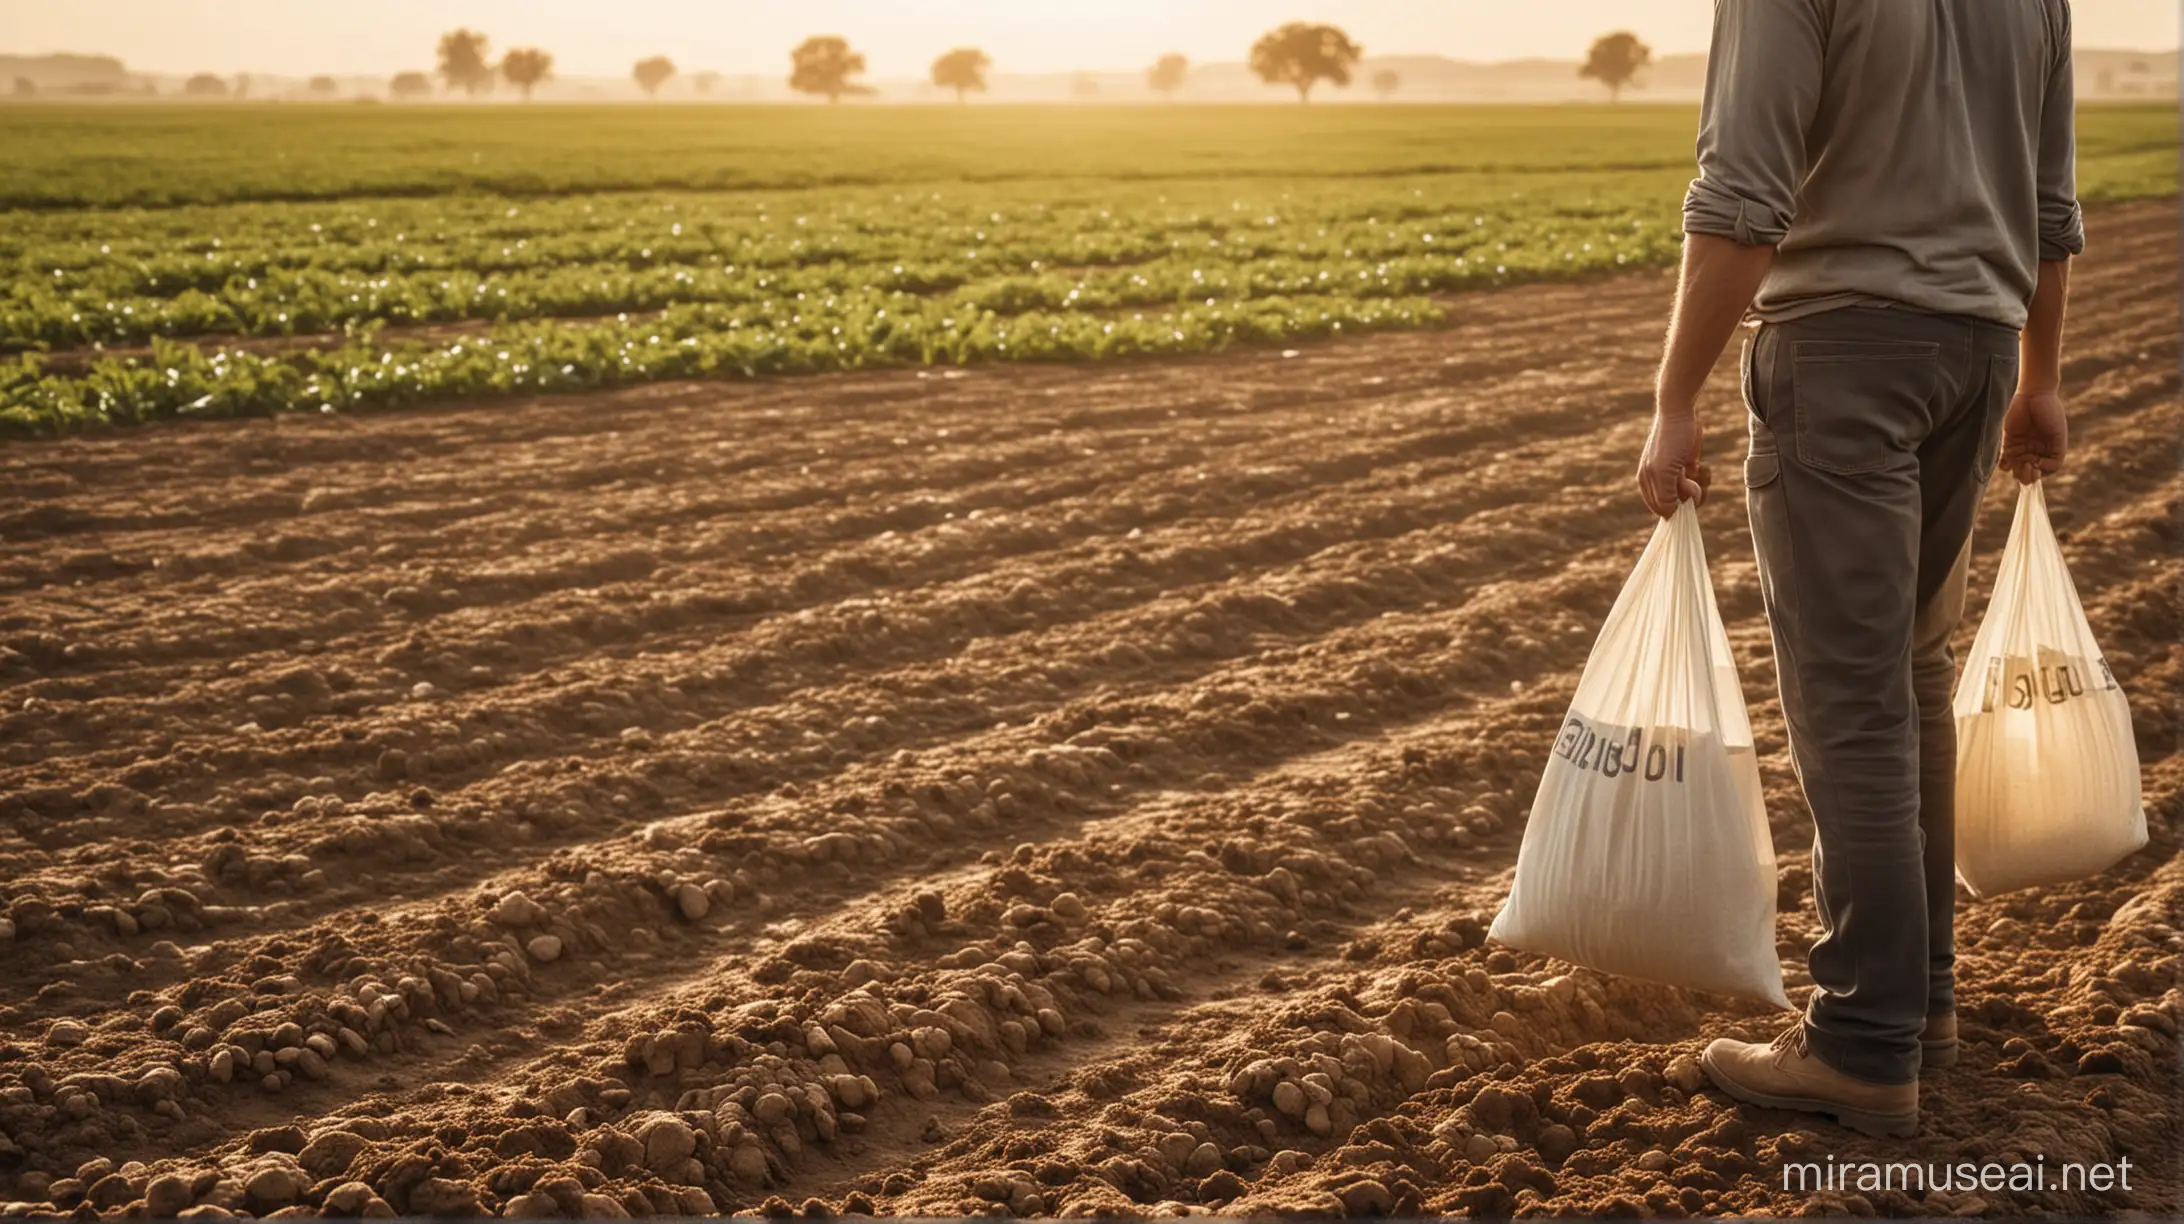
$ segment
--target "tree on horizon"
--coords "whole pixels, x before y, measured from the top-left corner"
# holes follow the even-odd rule
[[[709,96],[722,80],[722,74],[716,71],[706,70],[695,74],[692,79],[693,88],[696,94],[703,96]]]
[[[991,65],[991,60],[984,52],[975,48],[958,48],[941,55],[932,65],[931,82],[938,87],[953,89],[959,104],[966,102],[968,92],[983,92],[987,88],[985,76]]]
[[[536,86],[552,78],[553,58],[551,54],[536,48],[513,48],[503,56],[500,66],[501,75],[518,90],[523,101],[529,102]]]
[[[1148,71],[1148,85],[1157,93],[1170,97],[1182,86],[1188,74],[1190,65],[1187,57],[1177,53],[1163,54]]]
[[[866,57],[852,50],[844,38],[832,35],[809,37],[791,52],[792,71],[787,83],[796,92],[825,96],[830,103],[837,103],[844,94],[870,93],[869,87],[849,79],[866,71]]]
[[[1322,79],[1342,88],[1350,84],[1350,71],[1362,54],[1362,47],[1352,41],[1343,31],[1331,25],[1290,22],[1262,36],[1250,49],[1249,66],[1266,84],[1288,84],[1298,91],[1300,103],[1308,102],[1310,90]]]
[[[1371,81],[1375,93],[1384,101],[1392,97],[1400,88],[1400,76],[1394,69],[1381,69],[1374,74]]]
[[[307,89],[311,95],[319,97],[330,97],[338,93],[339,87],[335,78],[329,75],[315,75],[308,80]]]
[[[227,98],[231,91],[226,80],[212,73],[199,73],[188,78],[183,87],[183,96],[195,98]]]
[[[496,72],[486,59],[489,41],[485,35],[462,27],[441,37],[437,51],[438,71],[449,93],[460,89],[468,98],[491,89]]]
[[[1600,37],[1591,45],[1586,62],[1578,69],[1579,78],[1597,79],[1609,89],[1612,102],[1618,101],[1621,90],[1627,85],[1635,84],[1638,73],[1652,63],[1652,50],[1629,31],[1619,31]]]
[[[432,90],[430,79],[426,73],[415,71],[404,71],[391,78],[389,85],[389,97],[395,100],[403,100],[429,96]]]
[[[676,74],[675,65],[666,56],[654,56],[639,61],[633,66],[632,77],[650,99],[656,100],[659,88]]]

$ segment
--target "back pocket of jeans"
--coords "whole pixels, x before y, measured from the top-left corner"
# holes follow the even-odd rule
[[[1929,412],[1940,378],[1940,346],[1930,341],[1796,341],[1792,353],[1792,392],[1797,458],[1804,466],[1846,476],[1875,472],[1887,467],[1894,456],[1914,450],[1930,424]]]

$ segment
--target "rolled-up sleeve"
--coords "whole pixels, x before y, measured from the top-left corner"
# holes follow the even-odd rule
[[[2082,253],[2084,246],[2082,217],[2074,183],[2074,85],[2069,5],[2059,3],[2052,6],[2058,13],[2059,33],[2042,106],[2037,163],[2038,228],[2038,255],[2041,260],[2058,260]]]
[[[1683,207],[1685,233],[1718,235],[1748,246],[1777,244],[1786,236],[1796,210],[1797,191],[1808,170],[1806,135],[1819,102],[1826,40],[1825,20],[1815,0],[1717,0],[1697,148],[1698,176],[1690,185]]]

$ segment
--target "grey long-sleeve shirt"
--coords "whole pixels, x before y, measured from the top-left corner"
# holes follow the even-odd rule
[[[1717,0],[1698,145],[1699,174],[1684,200],[1684,230],[1779,249],[1752,308],[1762,320],[1782,320],[1848,305],[1884,305],[1981,318],[2022,328],[2041,259],[2059,259],[2083,250],[2082,223],[2075,195],[2070,13],[2066,0]]]

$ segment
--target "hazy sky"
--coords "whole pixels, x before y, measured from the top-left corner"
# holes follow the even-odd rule
[[[623,75],[637,57],[666,53],[683,69],[782,74],[790,47],[810,33],[840,33],[866,53],[875,77],[923,75],[932,58],[953,45],[973,44],[988,50],[999,71],[1138,70],[1164,51],[1180,51],[1197,61],[1241,59],[1252,37],[1285,20],[1335,20],[1371,53],[1437,53],[1470,60],[1580,56],[1590,37],[1613,28],[1631,28],[1663,54],[1704,49],[1712,0],[1161,0],[364,0],[0,0],[0,52],[80,51],[113,54],[137,70],[365,74],[431,68],[435,39],[443,31],[465,24],[488,33],[495,49],[534,44],[554,53],[560,75]],[[2077,0],[2074,10],[2078,46],[2164,49],[2178,46],[2177,0]]]

